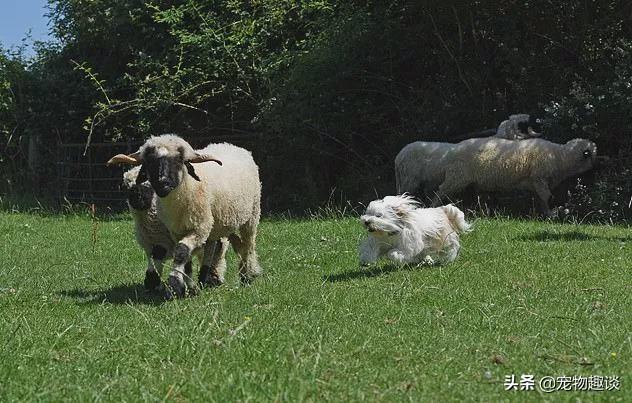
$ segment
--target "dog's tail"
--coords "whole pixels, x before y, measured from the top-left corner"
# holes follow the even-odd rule
[[[465,219],[464,213],[458,208],[451,204],[449,204],[441,207],[448,218],[449,221],[452,226],[458,233],[462,233],[467,232],[471,230],[471,225]]]

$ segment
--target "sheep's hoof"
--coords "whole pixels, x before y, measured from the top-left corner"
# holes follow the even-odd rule
[[[164,287],[163,291],[163,295],[165,300],[170,301],[174,298],[173,294],[171,291],[169,287]]]
[[[160,277],[156,271],[146,271],[146,275],[144,281],[144,285],[147,290],[153,290],[157,289],[160,285],[161,281]]]
[[[186,288],[184,282],[180,279],[174,276],[169,276],[169,280],[168,284],[171,291],[176,297],[184,297]]]
[[[201,290],[197,287],[195,286],[192,286],[188,287],[188,292],[189,296],[195,296],[199,295],[200,291]]]
[[[220,286],[224,284],[224,279],[220,278],[213,274],[211,274],[207,279],[205,285],[209,287],[216,287]]]
[[[240,279],[242,284],[244,285],[248,285],[252,283],[257,277],[261,276],[262,272],[258,271],[259,272],[249,273],[240,273]]]
[[[224,284],[224,278],[219,278],[216,274],[212,272],[211,268],[208,266],[202,266],[199,276],[198,280],[201,287],[216,287]]]

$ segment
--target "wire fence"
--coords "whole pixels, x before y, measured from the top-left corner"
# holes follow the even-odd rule
[[[128,142],[104,143],[91,143],[87,150],[85,143],[61,143],[57,145],[56,180],[53,182],[58,184],[58,196],[60,203],[93,203],[99,205],[107,205],[113,208],[120,208],[125,205],[126,195],[121,187],[122,181],[122,168],[106,167],[106,161],[114,155],[120,153],[129,154],[135,152],[142,145],[144,141],[126,141]],[[188,142],[195,148],[202,148],[210,142],[229,142],[250,149],[256,148],[261,138],[257,135],[232,136],[213,137],[187,138]]]

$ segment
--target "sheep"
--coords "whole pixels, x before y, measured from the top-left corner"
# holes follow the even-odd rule
[[[135,235],[137,242],[145,252],[147,260],[147,267],[144,282],[145,288],[149,290],[159,289],[162,283],[160,278],[164,261],[167,258],[172,257],[175,244],[167,228],[158,218],[156,202],[157,197],[148,180],[137,184],[140,167],[135,167],[123,173],[123,186],[127,194],[127,203],[135,224]],[[213,264],[225,268],[225,255],[227,248],[227,240],[223,239],[216,243],[214,252],[218,254]],[[189,260],[185,265],[185,272],[192,273],[192,264]]]
[[[521,140],[530,138],[541,137],[541,120],[533,117],[527,114],[514,114],[509,116],[509,119],[501,122],[494,137],[502,138],[510,140]]]
[[[438,204],[443,196],[449,196],[460,192],[470,185],[475,185],[480,190],[502,190],[525,189],[536,193],[539,198],[540,208],[545,215],[550,216],[552,212],[549,208],[548,202],[551,196],[551,190],[566,178],[578,175],[592,169],[596,162],[597,147],[594,142],[584,139],[573,139],[564,144],[557,144],[541,139],[532,139],[515,141],[491,137],[493,138],[472,139],[461,142],[452,150],[449,160],[443,165],[444,179],[439,188],[434,202]]]
[[[427,193],[437,189],[443,180],[444,172],[443,167],[455,145],[451,143],[417,141],[407,145],[396,155],[395,162],[396,190],[398,194],[411,193],[415,194],[420,189]]]
[[[444,167],[458,143],[431,142],[417,141],[407,145],[400,150],[395,159],[396,190],[398,194],[409,193],[416,193],[421,189],[428,195],[436,190],[443,180],[445,174]],[[500,124],[494,137],[505,138],[511,140],[521,140],[540,136],[541,121],[526,114],[514,114]]]
[[[239,272],[242,282],[247,283],[262,273],[256,253],[256,236],[260,215],[261,184],[259,180],[258,168],[249,151],[227,143],[211,144],[200,150],[194,150],[191,145],[177,135],[166,134],[149,138],[135,153],[128,155],[119,154],[109,160],[107,165],[118,164],[141,165],[137,180],[141,183],[148,179],[157,195],[157,211],[159,220],[166,226],[175,242],[173,266],[169,276],[169,285],[176,296],[183,296],[188,287],[190,293],[197,292],[195,284],[188,273],[184,272],[184,267],[193,252],[203,248],[204,261],[200,272],[202,283],[207,281],[206,275],[210,275],[215,282],[223,282],[224,274],[219,267],[210,266],[214,241],[226,236],[240,258]],[[173,296],[169,291],[167,297]]]

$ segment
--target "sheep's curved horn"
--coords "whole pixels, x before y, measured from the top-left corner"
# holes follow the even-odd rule
[[[528,129],[528,133],[530,137],[538,137],[542,135],[542,133],[541,132],[537,132],[533,130],[533,128],[529,126]]]
[[[139,158],[139,152],[132,154],[128,155],[122,154],[118,154],[113,157],[107,161],[106,166],[110,166],[114,164],[140,165],[142,163]]]
[[[211,156],[202,154],[197,154],[196,152],[196,156],[187,162],[194,163],[211,162],[215,162],[221,166],[224,164],[219,160]]]

